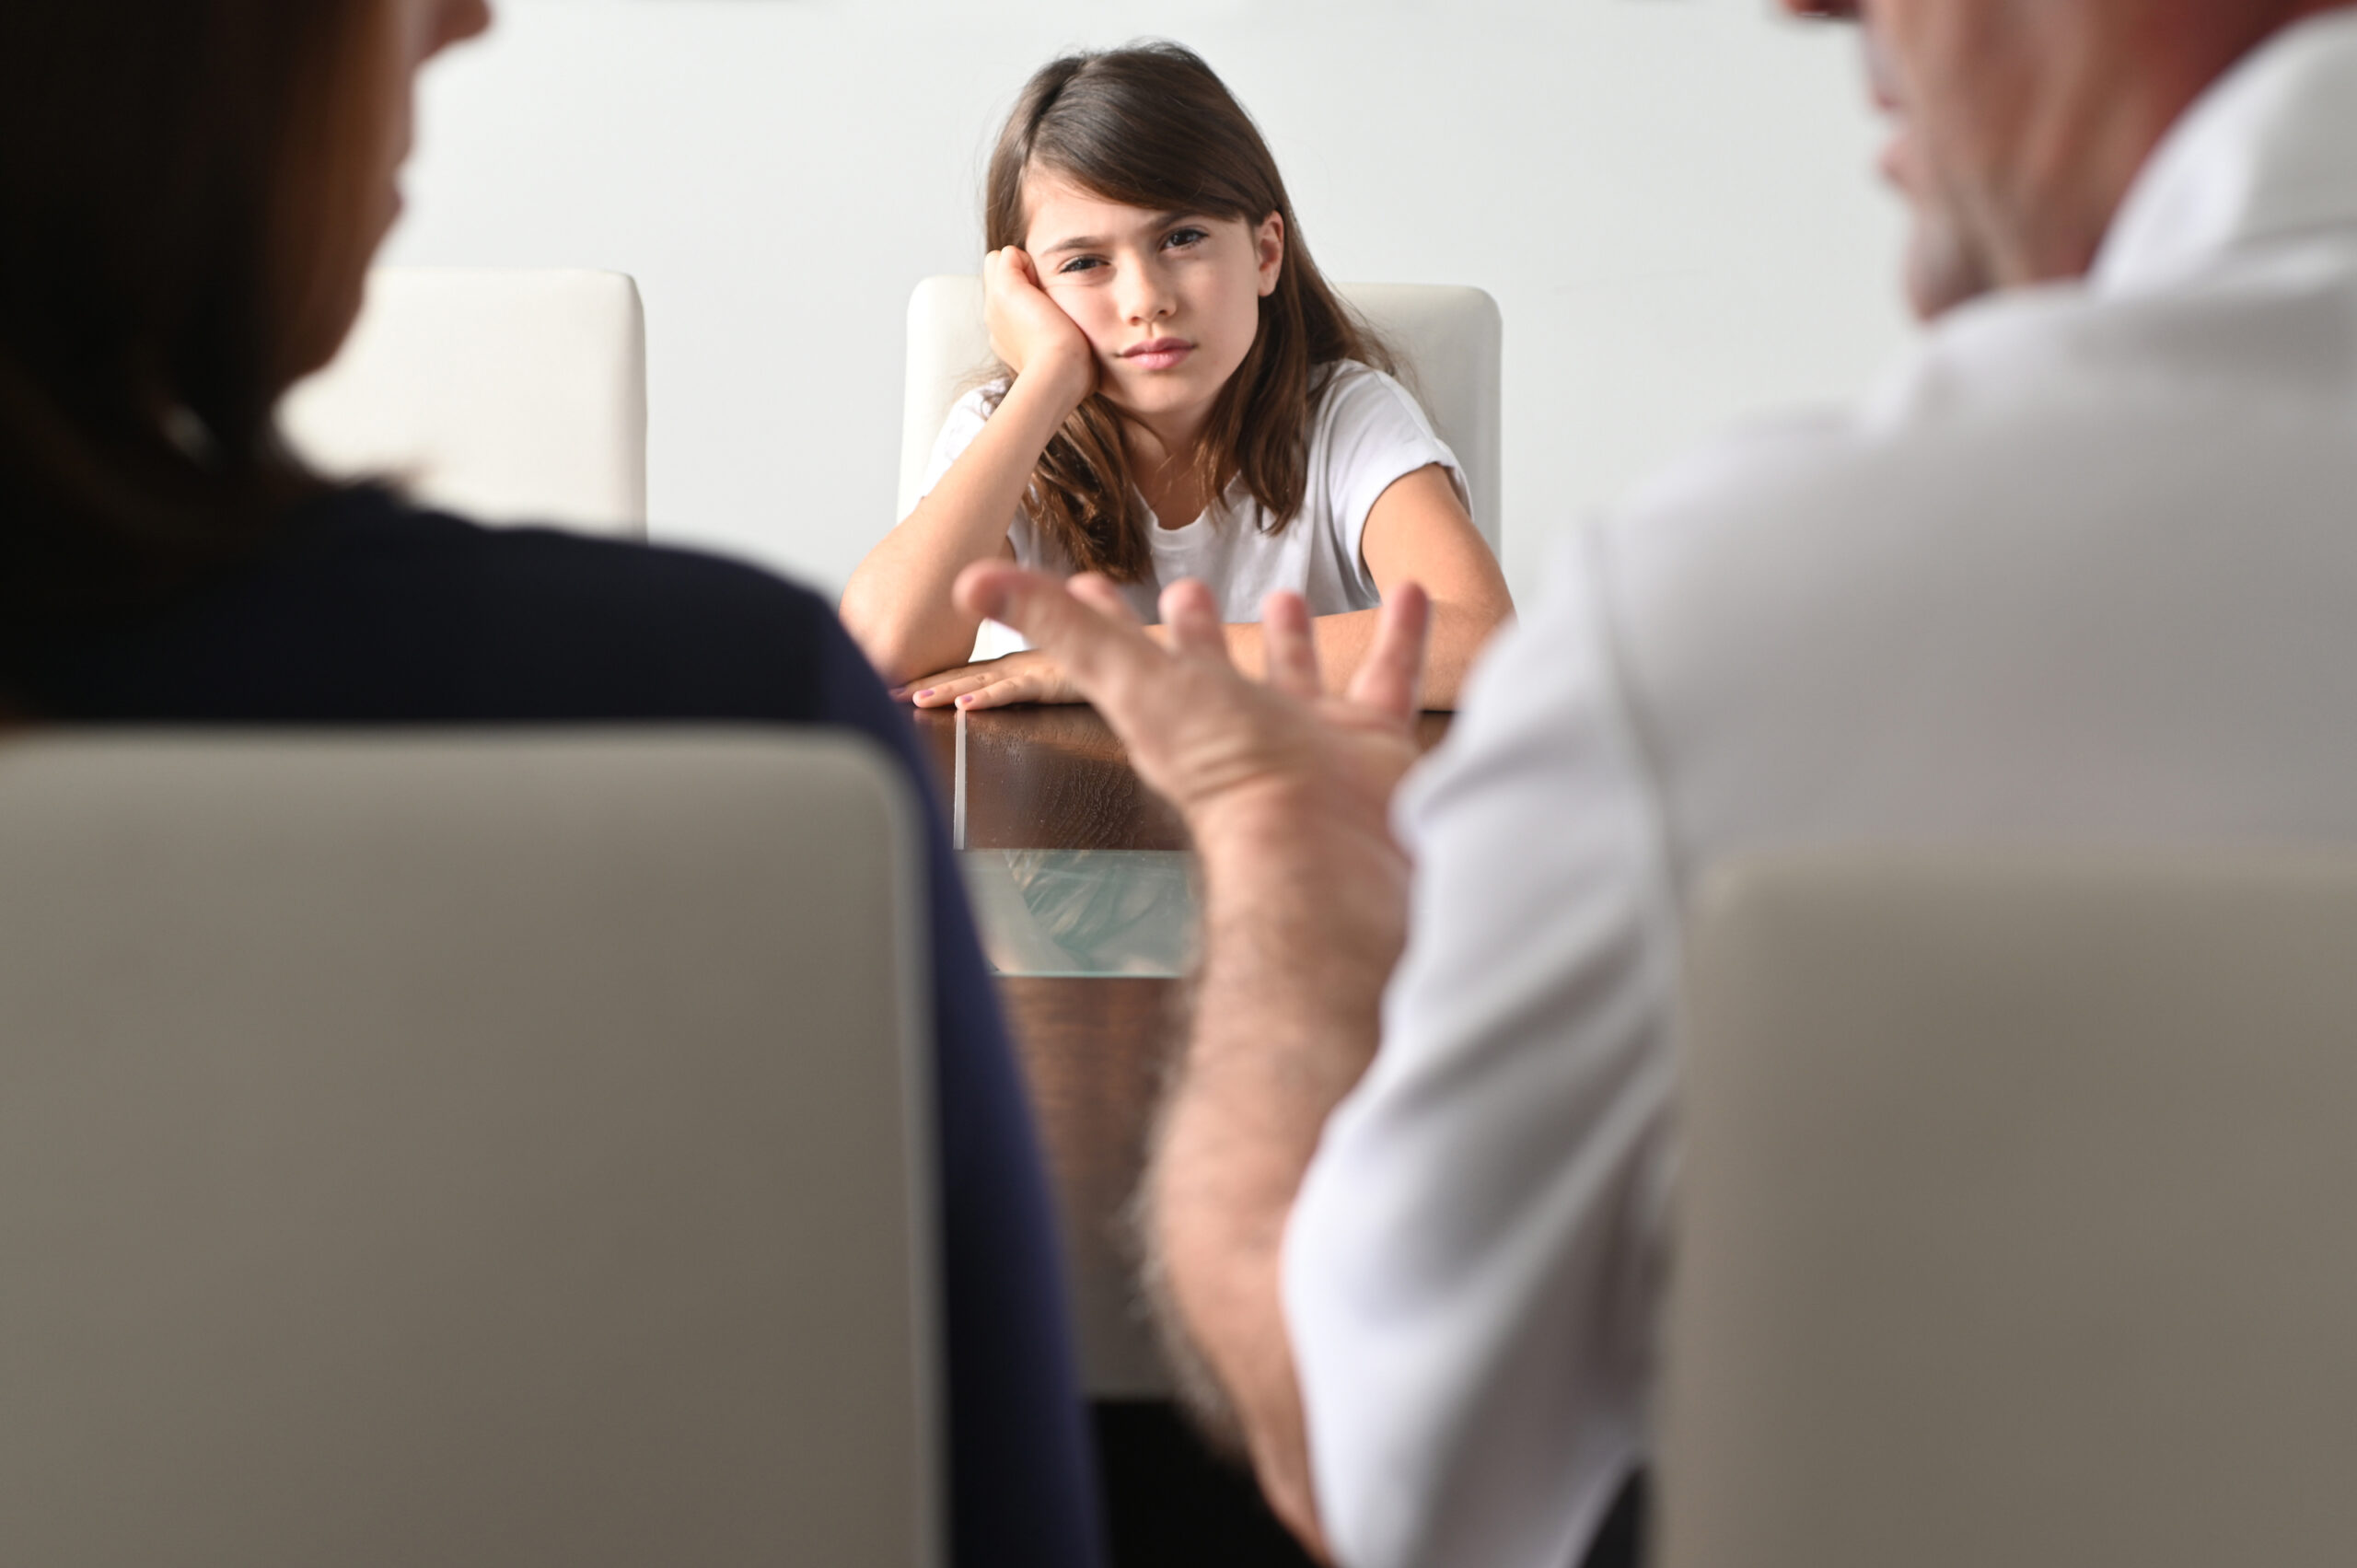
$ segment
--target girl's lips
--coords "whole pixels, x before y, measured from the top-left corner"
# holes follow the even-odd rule
[[[1178,339],[1163,339],[1151,342],[1124,352],[1120,357],[1128,364],[1149,370],[1167,370],[1181,363],[1193,350],[1193,344]]]

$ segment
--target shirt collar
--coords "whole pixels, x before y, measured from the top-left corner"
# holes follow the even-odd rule
[[[2167,285],[2238,246],[2308,230],[2357,226],[2357,9],[2336,9],[2296,23],[2259,47],[2209,89],[2168,133],[2134,184],[2098,254],[2090,280],[2098,293],[2131,293]]]

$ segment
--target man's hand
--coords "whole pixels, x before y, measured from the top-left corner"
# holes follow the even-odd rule
[[[1190,579],[1167,588],[1160,603],[1168,649],[1148,635],[1111,582],[1090,574],[1062,581],[996,562],[968,567],[955,589],[960,609],[1013,625],[1060,669],[1069,690],[1095,704],[1122,740],[1140,776],[1181,810],[1208,859],[1225,837],[1306,815],[1324,823],[1340,819],[1388,845],[1387,810],[1391,793],[1417,754],[1412,734],[1430,604],[1420,587],[1409,584],[1387,604],[1374,645],[1343,698],[1323,695],[1306,606],[1296,593],[1271,594],[1262,621],[1268,684],[1252,682],[1235,669],[1215,601],[1205,586]]]
[[[974,710],[1024,703],[1072,703],[1084,700],[1051,657],[1039,651],[1022,651],[915,680],[893,692],[922,708],[952,706]]]
[[[1283,1313],[1280,1282],[1283,1229],[1328,1114],[1362,1075],[1376,1046],[1381,991],[1405,941],[1408,864],[1388,829],[1389,796],[1416,755],[1411,730],[1430,607],[1421,588],[1408,585],[1387,602],[1373,645],[1344,697],[1323,696],[1306,607],[1296,594],[1271,595],[1261,622],[1269,683],[1257,685],[1234,669],[1214,601],[1200,582],[1173,585],[1160,600],[1168,650],[1148,636],[1109,581],[1086,575],[1064,583],[996,563],[968,567],[956,588],[961,609],[1014,625],[1053,659],[1121,738],[1139,773],[1185,815],[1202,861],[1206,945],[1192,1036],[1173,1076],[1145,1188],[1150,1286],[1176,1363],[1206,1374],[1249,1452],[1271,1507],[1314,1552],[1323,1555],[1302,1404]]]

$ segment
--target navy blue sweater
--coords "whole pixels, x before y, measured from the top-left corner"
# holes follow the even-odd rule
[[[269,549],[157,613],[13,645],[4,684],[31,719],[81,723],[447,726],[675,722],[839,726],[870,734],[903,763],[923,798],[933,798],[911,729],[821,598],[757,570],[695,553],[600,541],[547,530],[488,530],[363,488],[298,508]],[[1028,1108],[936,808],[927,813],[946,1310],[953,1561],[961,1568],[1089,1568],[1098,1558],[1093,1483],[1071,1358],[1049,1202]]]

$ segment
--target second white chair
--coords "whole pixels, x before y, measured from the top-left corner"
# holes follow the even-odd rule
[[[1667,1323],[1660,1561],[1671,1568],[1985,1568],[1990,1565],[2337,1568],[2356,1550],[2357,1269],[2357,860],[2304,855],[2059,859],[1888,853],[1780,857],[1732,872],[1702,900],[1691,947],[1675,1286]]]
[[[645,352],[643,313],[635,284],[622,274],[575,270],[526,271],[380,268],[370,274],[366,308],[335,362],[290,393],[283,414],[296,448],[331,476],[390,480],[421,502],[487,522],[546,523],[622,538],[644,538],[647,515]]]

